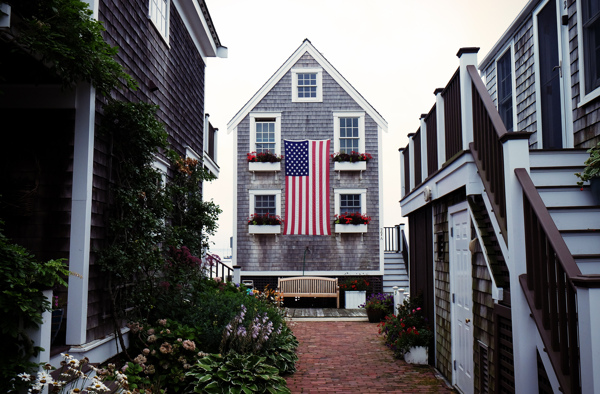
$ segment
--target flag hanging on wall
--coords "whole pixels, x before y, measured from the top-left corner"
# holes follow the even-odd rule
[[[284,235],[331,235],[330,226],[329,197],[329,156],[330,140],[312,140],[296,141],[284,140],[285,152],[285,179],[286,188],[285,192],[286,204]]]

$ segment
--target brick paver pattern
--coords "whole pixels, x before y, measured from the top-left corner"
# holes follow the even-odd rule
[[[287,384],[292,393],[455,393],[444,381],[436,377],[434,370],[429,366],[412,365],[394,358],[392,351],[385,346],[382,336],[378,334],[377,324],[362,322],[300,322],[291,322],[291,327],[299,342],[297,372],[286,377]]]

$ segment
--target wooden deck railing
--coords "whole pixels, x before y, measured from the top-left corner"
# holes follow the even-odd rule
[[[414,169],[414,177],[415,187],[421,184],[423,179],[422,175],[421,140],[421,129],[419,129],[412,138],[414,147],[413,151],[414,163],[413,161]]]
[[[404,160],[403,164],[404,170],[404,179],[405,191],[405,195],[408,195],[412,189],[411,190],[410,179],[410,152],[407,145],[407,147],[403,150],[403,156]]]
[[[209,277],[210,278],[221,277],[223,282],[231,282],[233,279],[233,268],[226,265],[218,259],[213,257],[212,255],[208,255],[205,269]]]
[[[444,101],[445,133],[445,154],[446,160],[450,159],[456,154],[463,150],[462,131],[461,99],[460,84],[460,69],[457,70],[441,94]]]
[[[580,393],[580,357],[578,337],[577,294],[574,279],[583,277],[566,244],[550,215],[526,170],[518,167],[514,172],[523,189],[523,200],[525,224],[526,266],[527,273],[520,276],[520,282],[528,302],[541,337],[560,384],[562,393]]]
[[[426,137],[427,145],[427,173],[424,178],[427,178],[438,170],[437,131],[437,122],[436,105],[434,105],[430,111],[426,116],[425,119],[427,138]]]
[[[401,252],[401,240],[400,227],[401,226],[397,225],[392,227],[384,227],[384,252],[393,253],[397,253]]]

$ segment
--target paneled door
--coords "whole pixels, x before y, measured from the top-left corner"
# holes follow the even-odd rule
[[[466,394],[474,393],[473,360],[473,316],[472,307],[473,303],[471,255],[469,247],[471,229],[469,215],[466,202],[449,207],[450,247],[450,267],[452,300],[452,344],[454,364],[454,383],[460,391]]]

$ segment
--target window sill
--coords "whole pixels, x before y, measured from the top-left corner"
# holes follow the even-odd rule
[[[366,233],[368,228],[368,224],[335,224],[335,233]]]
[[[281,232],[281,225],[248,225],[248,230],[249,234],[280,234]]]
[[[367,166],[367,162],[365,161],[360,161],[356,162],[334,162],[334,170],[337,171],[365,171]]]
[[[281,170],[281,162],[273,162],[275,163],[267,162],[248,162],[249,166],[249,171],[256,172],[276,172]]]

